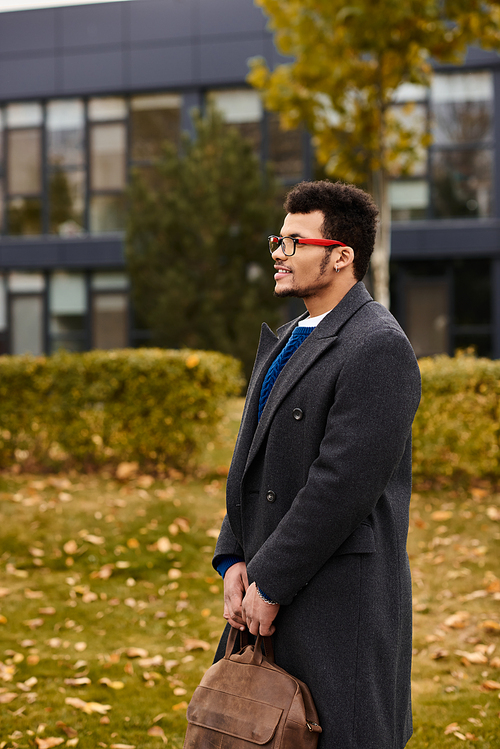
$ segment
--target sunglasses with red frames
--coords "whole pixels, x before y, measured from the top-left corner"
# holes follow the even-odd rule
[[[296,251],[297,245],[317,245],[326,247],[335,246],[348,246],[337,240],[295,237],[283,237],[274,235],[268,236],[269,250],[271,254],[272,254],[281,247],[284,255],[289,257],[294,255]]]

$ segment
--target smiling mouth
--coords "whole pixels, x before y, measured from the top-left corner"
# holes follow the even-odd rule
[[[292,271],[286,268],[278,266],[279,267],[275,267],[275,274],[274,276],[275,280],[285,275],[293,273],[292,272]]]

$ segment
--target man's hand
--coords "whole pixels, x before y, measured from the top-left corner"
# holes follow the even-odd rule
[[[275,627],[272,623],[277,615],[280,607],[280,604],[268,604],[259,597],[257,591],[256,584],[252,583],[248,588],[242,604],[243,614],[244,619],[249,630],[254,635],[260,634],[263,636],[269,636],[274,633]]]
[[[242,602],[248,587],[248,578],[245,562],[239,562],[229,567],[224,576],[224,618],[229,622],[232,627],[242,630],[245,630],[245,621],[242,611]]]

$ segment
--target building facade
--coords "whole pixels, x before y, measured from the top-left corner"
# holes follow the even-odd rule
[[[240,128],[264,161],[271,161],[284,187],[316,174],[308,134],[281,131],[277,115],[264,111],[258,94],[245,84],[248,57],[263,55],[271,67],[281,61],[261,11],[249,0],[135,0],[119,2],[0,13],[0,353],[51,353],[62,347],[74,351],[145,344],[149,334],[135,325],[124,258],[125,190],[131,169],[148,170],[166,139],[176,143],[182,131],[192,129],[191,112],[212,103],[222,112],[229,126]],[[395,107],[399,115],[433,131],[433,145],[423,153],[410,176],[392,183],[392,306],[419,355],[447,352],[473,345],[480,354],[500,358],[500,168],[496,154],[496,133],[500,127],[500,56],[472,48],[463,67],[438,69],[431,90],[403,85]]]

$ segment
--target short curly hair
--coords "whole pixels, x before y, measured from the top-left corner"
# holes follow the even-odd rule
[[[367,272],[370,259],[374,247],[377,223],[378,210],[372,198],[369,194],[353,185],[325,180],[319,181],[304,181],[298,184],[288,192],[284,204],[287,213],[300,213],[307,214],[317,210],[322,211],[324,215],[322,233],[325,238],[338,240],[351,247],[354,252],[353,270],[356,280],[361,280]]]

